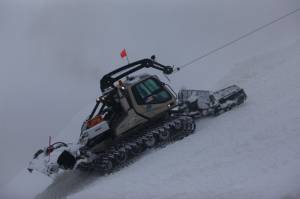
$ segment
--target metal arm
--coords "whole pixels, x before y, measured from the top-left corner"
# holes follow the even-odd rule
[[[173,72],[173,68],[170,66],[166,66],[154,61],[155,60],[149,59],[143,59],[129,64],[125,66],[119,68],[103,76],[103,77],[100,81],[100,87],[102,92],[106,89],[112,86],[113,86],[114,82],[115,82],[128,75],[144,68],[150,68],[150,67],[161,71],[165,74],[170,74]]]

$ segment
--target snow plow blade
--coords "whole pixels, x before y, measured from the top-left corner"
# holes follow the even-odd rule
[[[69,169],[73,169],[76,165],[77,159],[79,159],[80,153],[80,147],[83,147],[79,144],[68,144],[61,142],[56,142],[47,147],[43,147],[43,148],[38,150],[34,155],[32,160],[29,163],[29,167],[28,165],[27,169],[31,174],[33,171],[37,171],[44,174],[48,176],[52,176],[52,175],[57,173],[62,169],[66,170]]]

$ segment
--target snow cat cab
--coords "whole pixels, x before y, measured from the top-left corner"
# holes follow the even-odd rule
[[[167,117],[169,110],[173,108],[176,104],[176,97],[166,84],[160,81],[158,77],[146,74],[144,75],[127,77],[125,81],[118,80],[114,86],[105,92],[102,96],[98,98],[95,106],[89,118],[84,122],[79,142],[84,145],[85,145],[94,151],[100,152],[106,148],[106,144],[110,144],[114,139],[125,136],[128,131],[134,129],[142,128],[145,123],[157,121],[162,118]]]

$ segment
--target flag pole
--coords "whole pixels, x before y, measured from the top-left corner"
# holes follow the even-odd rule
[[[48,148],[50,151],[51,142],[51,136],[49,136],[49,146]],[[52,152],[49,151],[48,157],[49,155],[48,161],[50,161],[50,153]]]
[[[128,63],[129,65],[130,63],[128,56],[129,55],[126,55],[126,59]]]

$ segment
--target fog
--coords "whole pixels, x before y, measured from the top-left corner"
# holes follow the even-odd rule
[[[48,143],[48,136],[55,136],[63,129],[73,116],[85,107],[93,102],[100,93],[99,82],[101,76],[119,66],[127,63],[119,57],[119,53],[123,48],[127,49],[130,61],[156,54],[161,63],[179,66],[202,54],[293,10],[300,7],[300,0],[254,0],[250,1],[232,0],[228,1],[208,0],[199,1],[185,0],[124,1],[68,0],[32,0],[28,1],[14,0],[0,0],[0,139],[0,156],[1,160],[0,173],[0,186],[11,178],[21,169],[25,167],[37,148]],[[272,26],[185,69],[170,78],[176,89],[182,86],[194,88],[210,88],[210,82],[204,82],[200,85],[195,83],[195,79],[200,79],[208,73],[215,73],[216,77],[220,76],[217,68],[234,64],[246,58],[284,44],[292,38],[299,38],[300,28],[299,23],[300,15],[296,14]],[[201,65],[209,65],[213,67],[208,71],[201,71]],[[79,130],[73,134],[79,134]]]

